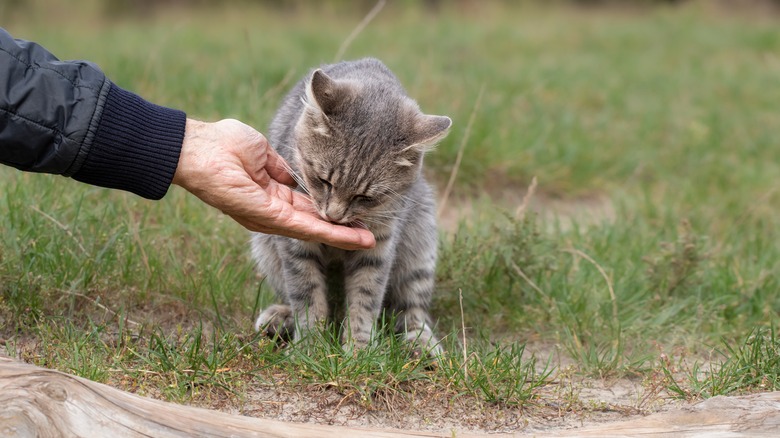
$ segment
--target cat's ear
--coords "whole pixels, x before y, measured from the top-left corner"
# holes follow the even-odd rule
[[[329,76],[320,69],[316,69],[313,73],[306,87],[307,103],[319,110],[327,116],[333,114],[337,109],[340,103],[351,93],[352,89],[351,84],[344,81],[336,81]]]
[[[403,149],[401,158],[395,163],[404,167],[410,167],[420,163],[423,155],[434,147],[438,141],[442,139],[447,135],[452,124],[451,118],[445,116],[425,115],[420,115],[416,118],[414,128],[410,138],[411,144]]]
[[[452,124],[452,120],[448,117],[444,116],[430,115],[421,115],[417,117],[412,138],[413,145],[419,150],[424,152],[441,140],[447,135]]]

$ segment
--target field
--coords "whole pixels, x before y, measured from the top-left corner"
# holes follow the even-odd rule
[[[716,8],[703,1],[672,7],[595,8],[511,6],[498,2],[448,2],[435,11],[401,1],[388,6],[347,45],[344,58],[379,57],[394,71],[425,112],[448,115],[455,121],[451,134],[426,160],[429,177],[437,183],[443,206],[438,289],[433,311],[448,354],[437,363],[410,360],[393,338],[351,357],[324,334],[317,351],[279,350],[251,330],[255,314],[275,299],[253,272],[244,229],[176,187],[159,203],[58,178],[0,168],[0,343],[11,356],[153,397],[256,416],[340,424],[375,424],[427,429],[536,430],[572,421],[651,412],[672,400],[691,401],[713,396],[780,389],[780,340],[774,332],[780,303],[780,227],[780,86],[780,14]],[[44,2],[0,7],[0,24],[18,38],[36,40],[63,59],[88,59],[98,64],[116,83],[156,103],[185,110],[190,117],[206,120],[235,117],[264,131],[283,94],[311,67],[332,61],[368,9],[326,6],[271,9],[242,3],[216,8],[164,9],[147,16],[114,16],[87,0],[80,2]],[[632,389],[622,399],[600,397],[616,385]],[[444,189],[454,174],[451,192]]]

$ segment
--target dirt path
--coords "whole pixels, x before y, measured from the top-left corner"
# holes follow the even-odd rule
[[[607,400],[616,400],[626,396],[633,397],[622,382],[609,388],[594,388],[592,393],[603,395],[611,391],[612,397],[593,397],[593,403],[603,403],[603,408],[580,412],[558,412],[553,406],[512,409],[482,406],[464,406],[457,403],[444,403],[440,400],[414,401],[412,406],[393,412],[382,410],[373,411],[356,408],[354,404],[340,404],[342,397],[324,394],[281,394],[270,390],[264,393],[258,392],[249,403],[256,407],[243,412],[244,415],[267,417],[287,422],[324,424],[352,428],[390,429],[424,432],[444,436],[479,436],[592,437],[741,437],[780,436],[780,392],[765,393],[736,397],[717,397],[696,403],[673,402],[660,405],[655,413],[647,414]]]

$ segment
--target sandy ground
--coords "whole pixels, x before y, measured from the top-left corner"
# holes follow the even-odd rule
[[[357,394],[344,393],[330,387],[308,387],[292,390],[288,387],[270,385],[250,389],[241,407],[230,411],[240,415],[300,423],[312,423],[338,426],[409,430],[451,434],[506,434],[519,435],[563,432],[610,423],[643,418],[648,415],[674,411],[693,404],[676,399],[664,392],[660,380],[625,377],[602,379],[583,376],[574,372],[573,362],[553,346],[528,344],[525,353],[536,355],[541,372],[548,359],[555,372],[549,377],[550,384],[540,389],[536,398],[522,406],[505,406],[488,403],[480,403],[469,397],[447,398],[423,389],[419,391],[410,390],[403,394],[379,394],[369,401],[360,399]]]
[[[594,381],[585,383],[574,403],[557,396],[553,398],[562,401],[550,402],[545,398],[522,407],[504,407],[492,405],[475,405],[462,400],[449,400],[438,398],[394,400],[393,409],[375,403],[371,409],[329,389],[300,391],[296,392],[280,391],[271,387],[257,388],[251,392],[243,408],[234,412],[244,415],[300,423],[311,423],[357,427],[385,428],[437,432],[506,433],[518,433],[529,434],[566,430],[643,417],[649,414],[677,409],[685,403],[669,400],[654,400],[642,409],[636,407],[637,401],[644,397],[644,390],[638,383],[627,379],[609,381]]]

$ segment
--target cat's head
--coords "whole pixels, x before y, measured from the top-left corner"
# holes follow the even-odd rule
[[[383,222],[393,205],[420,175],[424,153],[430,149],[447,134],[452,122],[448,117],[422,114],[416,103],[405,94],[399,85],[391,81],[363,80],[338,80],[330,77],[321,70],[316,70],[306,85],[305,109],[295,128],[297,167],[320,215],[331,222],[343,224]]]

